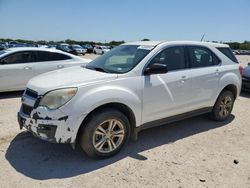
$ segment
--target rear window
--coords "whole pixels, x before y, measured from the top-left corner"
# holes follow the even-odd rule
[[[217,49],[230,59],[234,62],[237,63],[238,63],[237,59],[236,58],[232,52],[230,48],[217,48]]]

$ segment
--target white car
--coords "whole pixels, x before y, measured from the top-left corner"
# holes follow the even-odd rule
[[[22,99],[22,105],[18,114],[19,126],[25,128],[41,139],[58,143],[70,143],[74,145],[76,141],[89,156],[102,158],[111,156],[117,153],[130,138],[136,139],[138,132],[144,129],[160,125],[202,114],[207,113],[216,121],[224,121],[230,116],[236,97],[240,94],[241,82],[240,67],[228,45],[214,43],[196,42],[150,42],[136,42],[124,44],[115,48],[91,62],[84,68],[78,68],[74,67],[41,75],[32,79],[28,84]]]
[[[110,51],[110,49],[108,47],[104,46],[96,46],[96,48],[95,46],[93,50],[94,54],[98,54],[101,55],[105,53]]]
[[[6,50],[0,51],[0,92],[11,91],[24,90],[26,85],[31,78],[42,73],[50,71],[67,67],[85,65],[91,60],[80,58],[76,56],[63,52],[59,50],[43,48],[29,47],[21,47],[19,48],[11,48]]]

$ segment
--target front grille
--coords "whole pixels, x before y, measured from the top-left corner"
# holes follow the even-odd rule
[[[29,96],[36,99],[37,97],[38,99],[38,93],[28,88],[27,88],[25,92],[25,95]]]
[[[33,108],[27,105],[23,104],[22,105],[22,112],[27,115],[30,116],[31,112],[32,112]]]

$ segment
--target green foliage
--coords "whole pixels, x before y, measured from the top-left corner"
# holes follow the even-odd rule
[[[120,41],[113,41],[102,43],[103,42],[85,41],[79,41],[68,39],[67,39],[64,41],[48,41],[42,40],[36,41],[21,39],[20,39],[1,38],[0,37],[0,42],[7,42],[14,41],[22,43],[29,43],[40,44],[44,45],[49,44],[63,43],[74,44],[84,45],[88,44],[95,45],[112,46],[116,46],[125,43],[125,41],[124,40]],[[235,42],[229,42],[225,44],[228,44],[232,49],[239,50],[250,50],[250,41],[244,41],[243,43]],[[144,41],[150,41],[150,39],[145,38],[141,40]],[[219,42],[217,41],[212,41],[215,42]]]
[[[235,42],[226,43],[230,46],[230,48],[237,50],[250,50],[250,41],[244,41],[243,43]]]
[[[111,41],[107,43],[98,42],[90,41],[79,41],[68,39],[67,39],[64,41],[48,41],[42,40],[36,41],[20,39],[0,38],[0,42],[9,42],[14,41],[22,43],[27,43],[40,44],[44,45],[49,44],[64,43],[73,44],[85,45],[88,44],[95,45],[112,46],[116,46],[125,43],[125,41],[124,40],[120,41]]]

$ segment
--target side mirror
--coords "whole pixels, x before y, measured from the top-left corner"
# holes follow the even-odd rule
[[[250,66],[250,62],[249,61],[248,66]]]
[[[149,65],[145,70],[144,74],[146,75],[159,74],[164,74],[168,72],[168,70],[166,64],[156,63]]]

